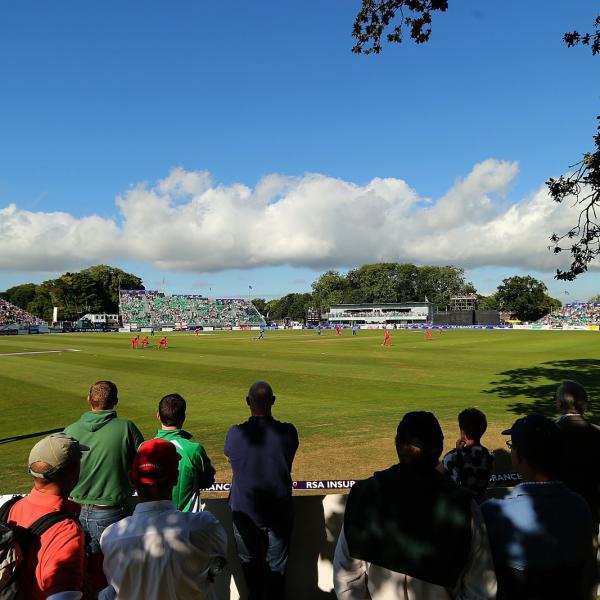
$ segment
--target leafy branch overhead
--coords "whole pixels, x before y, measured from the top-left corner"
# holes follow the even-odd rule
[[[587,270],[588,266],[600,253],[600,224],[598,220],[598,211],[600,207],[600,124],[594,138],[595,151],[584,154],[582,159],[570,168],[575,170],[567,175],[549,179],[547,183],[551,197],[558,203],[570,200],[581,207],[577,223],[566,232],[561,234],[553,233],[550,239],[556,254],[568,249],[571,254],[571,263],[567,271],[558,270],[555,277],[560,280],[572,280]],[[576,31],[565,34],[563,40],[570,47],[580,44],[591,46],[592,55],[600,54],[600,14],[594,21],[594,33],[581,34]],[[600,121],[600,115],[596,118]]]
[[[573,280],[588,269],[589,264],[600,255],[600,222],[597,215],[600,210],[600,124],[594,139],[595,151],[585,153],[580,161],[570,167],[573,171],[557,178],[548,178],[547,184],[550,196],[557,202],[570,201],[581,207],[577,223],[565,233],[553,233],[550,238],[552,251],[557,254],[567,250],[571,253],[571,263],[567,270],[558,269],[555,278],[561,280]],[[407,34],[417,44],[429,41],[432,31],[432,14],[448,10],[448,0],[362,0],[361,7],[355,18],[352,32],[356,41],[352,51],[361,54],[381,53],[383,40],[393,43],[401,43]],[[568,47],[579,45],[589,46],[593,55],[600,54],[600,14],[594,20],[592,33],[583,33],[572,31],[564,34],[563,39]]]
[[[361,8],[356,17],[353,28],[353,35],[357,40],[352,52],[368,54],[381,52],[382,48],[381,41],[384,34],[388,42],[400,43],[403,39],[403,29],[407,28],[412,39],[417,43],[428,42],[431,32],[432,13],[439,11],[443,12],[448,9],[448,0],[363,0]]]

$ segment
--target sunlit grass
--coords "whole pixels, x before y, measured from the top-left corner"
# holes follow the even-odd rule
[[[115,381],[120,391],[119,415],[133,419],[147,437],[153,436],[157,427],[156,410],[159,399],[166,393],[179,392],[189,401],[186,428],[203,442],[217,469],[217,481],[227,481],[231,475],[222,451],[225,434],[230,425],[247,419],[246,390],[253,381],[263,378],[271,383],[277,396],[273,415],[296,424],[302,441],[294,467],[295,478],[361,478],[393,462],[393,439],[398,420],[408,410],[430,410],[440,418],[449,448],[457,437],[456,415],[464,407],[477,406],[486,412],[490,426],[483,442],[492,448],[504,445],[499,432],[520,414],[534,410],[553,414],[553,390],[563,378],[579,379],[589,387],[593,400],[600,389],[598,352],[600,341],[597,334],[586,332],[504,331],[500,330],[456,331],[426,339],[422,332],[392,331],[392,348],[383,348],[381,331],[363,331],[355,338],[347,331],[338,338],[334,332],[268,332],[265,340],[254,341],[255,332],[219,332],[203,335],[169,334],[169,350],[131,350],[127,334],[79,334],[0,337],[0,353],[68,349],[81,352],[0,356],[1,439],[66,426],[86,410],[85,397],[91,383],[104,378]],[[0,445],[2,492],[26,491],[30,484],[26,471],[27,455],[36,438]]]

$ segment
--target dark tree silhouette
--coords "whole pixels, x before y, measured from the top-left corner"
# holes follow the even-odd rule
[[[600,125],[594,138],[595,150],[583,154],[583,158],[571,167],[572,172],[557,178],[549,178],[546,183],[551,197],[558,203],[569,201],[581,207],[577,223],[564,233],[553,233],[550,238],[552,251],[557,254],[567,250],[571,253],[571,263],[567,270],[557,269],[555,279],[571,281],[587,270],[590,262],[600,255],[600,221],[596,212],[600,209]],[[357,40],[352,51],[361,54],[379,54],[383,49],[382,38],[392,43],[401,43],[407,33],[414,42],[420,44],[428,41],[432,32],[432,14],[447,11],[449,0],[362,0],[361,7],[356,16],[353,28],[353,37]],[[566,32],[562,38],[568,47],[583,45],[589,46],[593,55],[600,54],[600,14],[594,20],[592,32],[582,34],[577,31]]]
[[[353,35],[357,40],[352,52],[368,54],[373,53],[380,53],[382,49],[381,40],[384,33],[388,42],[399,43],[403,41],[404,28],[408,29],[411,38],[417,43],[428,42],[431,32],[432,13],[439,11],[446,11],[448,7],[448,0],[362,0],[362,5],[356,17],[353,28]]]
[[[554,253],[561,253],[564,249],[562,243],[573,240],[570,250],[572,262],[567,271],[557,270],[556,278],[560,280],[573,280],[580,274],[586,271],[590,262],[600,254],[600,223],[598,222],[597,211],[600,207],[600,125],[594,138],[595,150],[584,154],[580,161],[571,167],[575,171],[558,179],[550,178],[547,182],[551,197],[557,202],[571,200],[582,207],[579,216],[577,224],[563,234],[552,233],[551,239]],[[600,54],[600,15],[595,18],[593,33],[580,34],[576,31],[565,34],[563,39],[569,48],[579,44],[591,46],[592,55]]]

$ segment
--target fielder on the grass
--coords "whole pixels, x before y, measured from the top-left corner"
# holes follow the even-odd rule
[[[382,344],[382,346],[387,347],[391,347],[391,337],[388,329],[386,327],[384,330],[384,340]]]

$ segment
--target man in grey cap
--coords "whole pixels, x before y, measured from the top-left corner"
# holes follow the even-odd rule
[[[561,453],[561,434],[556,424],[542,415],[530,415],[519,419],[501,434],[512,436],[507,444],[510,449],[513,468],[520,474],[523,482],[515,487],[507,498],[488,500],[481,505],[491,544],[498,582],[498,600],[542,599],[559,599],[582,600],[594,597],[595,563],[593,549],[594,531],[592,515],[584,498],[568,489],[558,478]]]
[[[39,441],[32,449],[29,456],[29,472],[34,479],[34,485],[29,495],[12,503],[5,521],[11,525],[27,528],[46,515],[59,512],[63,515],[62,519],[46,529],[32,545],[19,572],[18,584],[22,597],[34,600],[42,599],[53,600],[79,600],[82,596],[85,561],[85,539],[83,530],[78,521],[79,505],[67,499],[79,478],[81,453],[90,449],[63,433],[55,433]]]

